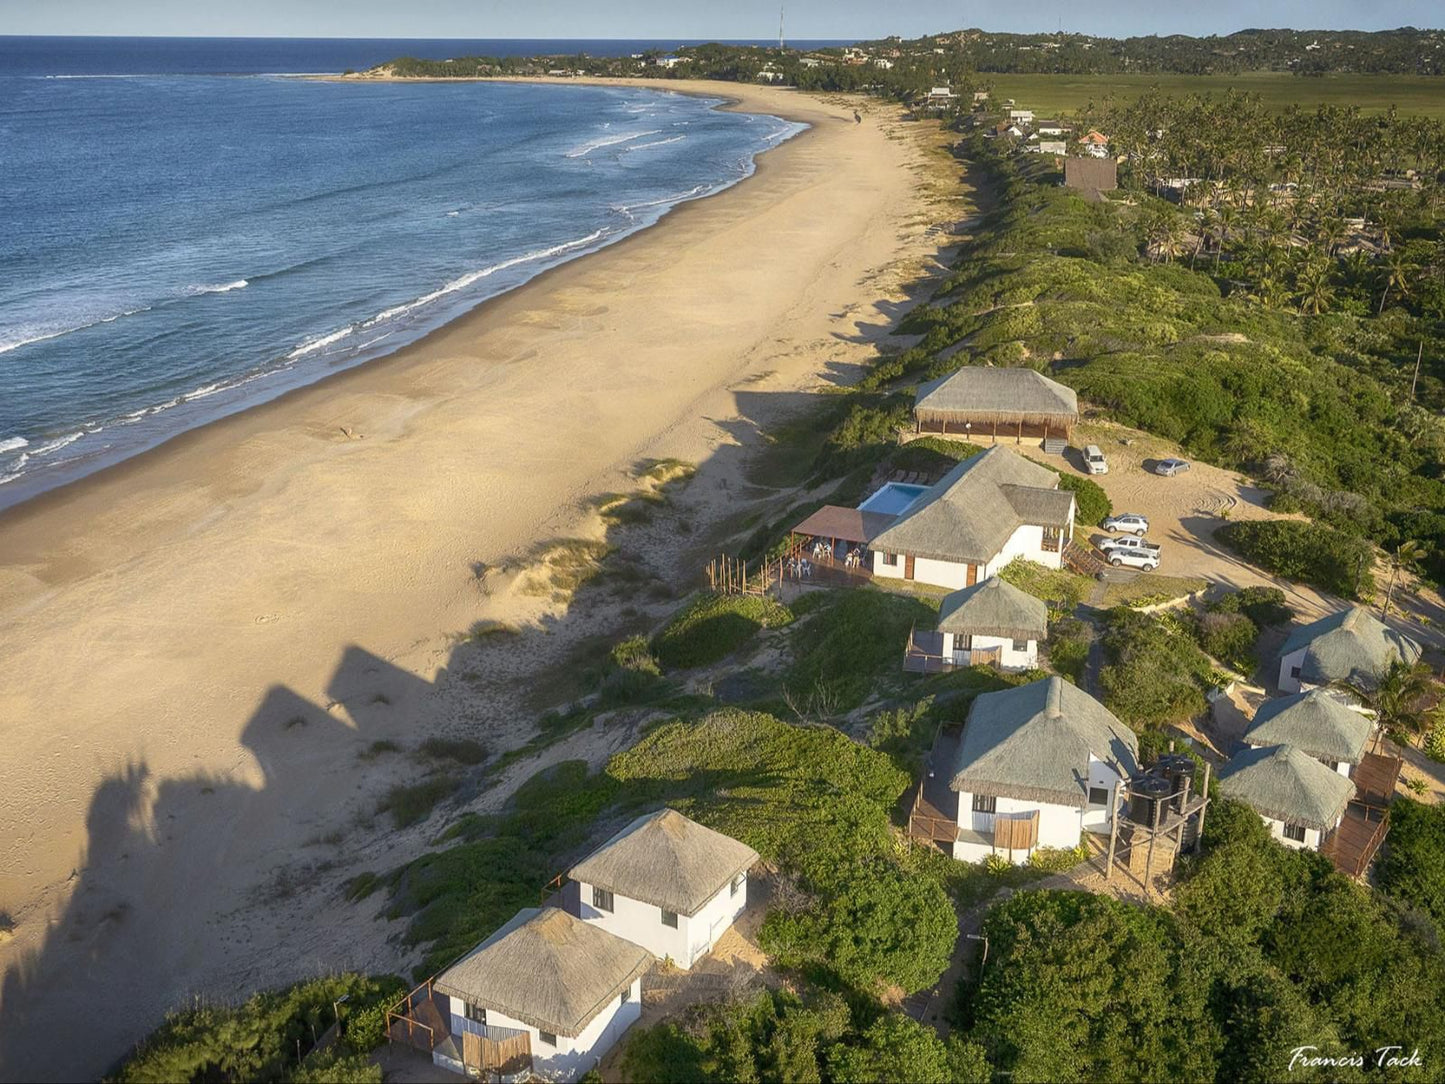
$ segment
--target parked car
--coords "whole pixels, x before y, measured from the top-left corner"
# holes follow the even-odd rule
[[[1159,562],[1159,553],[1157,547],[1152,550],[1136,550],[1112,549],[1106,553],[1109,564],[1116,567],[1126,566],[1146,571],[1152,571],[1158,568]]]
[[[1188,461],[1175,458],[1167,458],[1156,463],[1155,473],[1159,475],[1169,477],[1188,471],[1191,465]]]
[[[1103,522],[1102,526],[1106,531],[1134,534],[1140,537],[1146,534],[1150,524],[1147,517],[1141,514],[1125,513],[1108,516]]]
[[[1090,444],[1084,449],[1083,456],[1088,473],[1092,475],[1102,475],[1108,473],[1107,461],[1098,446]]]
[[[1151,543],[1141,537],[1126,537],[1107,538],[1101,543],[1099,548],[1107,557],[1111,557],[1116,553],[1152,553],[1157,560],[1160,549],[1159,545]]]

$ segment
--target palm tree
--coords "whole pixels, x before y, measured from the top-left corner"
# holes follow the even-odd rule
[[[1299,312],[1318,315],[1327,310],[1334,299],[1334,291],[1330,284],[1329,266],[1326,262],[1310,260],[1298,277],[1296,284],[1300,294]]]
[[[1427,706],[1438,689],[1430,665],[1418,662],[1407,663],[1397,659],[1377,675],[1373,686],[1351,681],[1343,682],[1339,685],[1351,693],[1373,712],[1380,727],[1392,735],[1403,735],[1410,741],[1425,731],[1431,719]]]
[[[1397,580],[1402,570],[1414,570],[1426,554],[1428,548],[1422,543],[1415,540],[1404,540],[1399,545],[1391,558],[1391,575],[1381,616],[1388,616]]]
[[[1393,252],[1386,260],[1382,272],[1383,287],[1378,308],[1377,315],[1382,313],[1390,291],[1393,287],[1397,294],[1403,298],[1408,295],[1410,271],[1401,255]]]

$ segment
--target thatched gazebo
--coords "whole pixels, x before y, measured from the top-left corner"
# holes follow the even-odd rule
[[[914,412],[916,432],[959,436],[988,435],[995,443],[1000,434],[1020,442],[1025,438],[1070,441],[1079,414],[1076,392],[1030,368],[1005,368],[966,366],[951,374],[920,386],[916,393]]]

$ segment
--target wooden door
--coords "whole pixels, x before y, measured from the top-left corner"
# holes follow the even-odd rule
[[[978,566],[969,562],[967,566],[966,581],[966,586],[974,586],[977,582]]]
[[[913,555],[905,555],[904,580],[914,580],[915,570],[915,559]]]

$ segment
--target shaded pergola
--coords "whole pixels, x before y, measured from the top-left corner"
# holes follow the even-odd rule
[[[995,443],[1000,435],[1020,441],[1027,439],[1070,441],[1079,416],[1076,392],[1030,368],[1001,368],[967,365],[953,373],[918,387],[914,405],[915,432],[954,436],[988,436]]]

